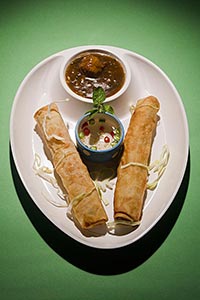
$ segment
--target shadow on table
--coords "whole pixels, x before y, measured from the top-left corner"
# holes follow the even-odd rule
[[[48,245],[59,255],[70,263],[81,269],[91,273],[105,275],[111,275],[125,273],[137,267],[146,261],[161,245],[165,240],[172,229],[178,217],[183,205],[187,192],[190,174],[190,153],[189,155],[186,169],[183,180],[174,200],[168,210],[156,225],[144,236],[141,239],[130,245],[115,249],[98,249],[86,246],[70,238],[49,221],[39,209],[32,200],[21,181],[14,162],[11,149],[10,151],[10,162],[13,179],[16,191],[22,205],[27,215],[35,228]]]

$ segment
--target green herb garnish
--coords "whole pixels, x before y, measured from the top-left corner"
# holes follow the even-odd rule
[[[106,97],[106,95],[104,89],[102,87],[98,87],[94,89],[93,94],[93,109],[86,112],[90,114],[89,119],[91,119],[95,114],[100,113],[105,113],[107,112],[111,114],[114,114],[114,109],[110,105],[102,103],[105,101]]]

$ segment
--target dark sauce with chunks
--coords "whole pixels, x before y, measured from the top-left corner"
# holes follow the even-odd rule
[[[67,84],[74,93],[85,98],[92,98],[93,93],[93,89],[97,87],[102,87],[106,93],[106,97],[112,96],[118,92],[122,87],[125,81],[125,74],[124,69],[122,65],[118,59],[114,56],[103,51],[91,51],[82,53],[73,59],[67,67],[66,69],[65,78]]]

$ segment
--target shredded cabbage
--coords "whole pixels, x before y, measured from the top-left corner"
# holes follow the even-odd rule
[[[43,191],[42,194],[44,197],[51,204],[53,205],[60,208],[65,208],[68,207],[68,204],[66,202],[64,204],[62,200],[65,200],[65,199],[62,199],[62,195],[59,195],[61,198],[62,200],[61,200],[62,202],[59,201],[55,199],[50,198],[49,196],[45,195],[45,193]]]
[[[102,192],[106,192],[106,186],[102,185],[102,182],[96,180],[94,181],[93,181],[95,185],[95,186],[100,198],[101,198],[102,201],[106,206],[109,205],[109,201],[103,197]]]
[[[95,185],[101,199],[106,206],[109,205],[109,201],[103,197],[102,193],[104,193],[108,190],[107,189],[113,190],[114,183],[110,180],[113,179],[114,174],[114,170],[111,168],[105,168],[98,172],[98,171],[93,172],[90,174],[93,179],[93,181]],[[102,180],[103,176],[106,172],[107,176],[109,175],[110,176]]]
[[[41,166],[41,159],[39,155],[37,154],[35,154],[35,160],[34,158],[33,168],[35,172],[35,174],[39,176],[44,179],[50,183],[56,188],[58,187],[56,179],[53,176],[49,175],[53,173],[53,171],[49,169],[49,168],[45,166]]]
[[[150,164],[149,169],[149,171],[154,171],[152,172],[157,173],[157,178],[152,182],[147,184],[147,188],[151,190],[155,189],[159,181],[165,170],[169,160],[170,154],[170,152],[167,145],[164,145],[161,152],[159,160],[155,160],[154,162]]]
[[[41,165],[41,160],[40,156],[36,153],[35,152],[35,157],[33,165],[33,169],[34,169],[36,175],[37,175],[43,179],[48,182],[56,189],[57,189],[57,195],[63,200],[68,201],[68,199],[67,194],[64,194],[58,184],[57,181],[53,175],[53,171],[47,167]],[[56,206],[58,206],[63,207],[63,204],[59,204],[58,202],[51,200],[48,199],[49,202]],[[45,198],[47,198],[46,195]]]

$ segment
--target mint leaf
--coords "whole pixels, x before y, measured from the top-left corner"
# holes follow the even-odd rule
[[[107,112],[111,114],[114,114],[114,110],[112,106],[104,104],[104,106],[103,104],[105,112]]]
[[[94,106],[99,106],[106,98],[105,92],[103,88],[102,87],[98,87],[94,89],[93,94],[93,100]]]
[[[93,116],[97,113],[103,113],[107,112],[111,114],[114,114],[114,110],[111,106],[107,104],[103,104],[103,102],[106,98],[106,95],[104,89],[102,87],[98,87],[94,89],[93,94],[93,109],[86,112],[85,114],[89,113],[89,119],[93,118]]]

